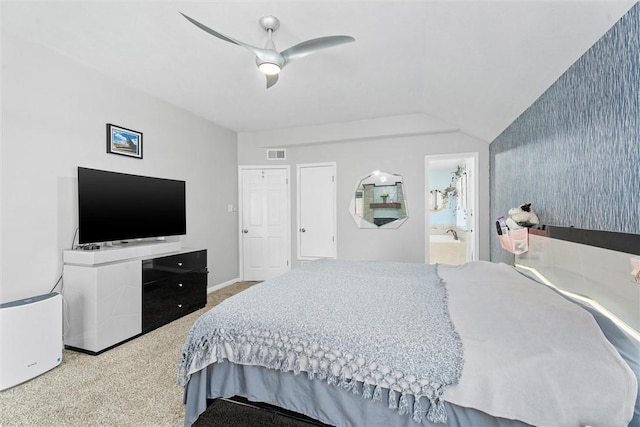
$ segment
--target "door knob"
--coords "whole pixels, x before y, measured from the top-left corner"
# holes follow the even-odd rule
[[[243,229],[242,232],[246,234],[247,232],[248,234],[248,230],[247,229]]]
[[[305,228],[301,228],[300,231],[304,233],[305,231],[306,233],[306,229]]]

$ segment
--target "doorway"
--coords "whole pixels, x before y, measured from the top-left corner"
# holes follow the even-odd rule
[[[297,244],[298,250],[297,254],[299,260],[311,260],[321,258],[336,258],[336,162],[304,164],[297,165],[298,207],[298,235]]]
[[[239,187],[240,233],[239,240],[242,280],[265,280],[278,276],[290,269],[290,214],[289,167],[285,166],[271,167],[267,166],[239,166]]]
[[[460,153],[447,155],[434,155],[425,157],[425,189],[426,193],[425,238],[426,263],[460,264],[478,259],[479,244],[476,231],[478,227],[477,203],[478,185],[477,181],[478,153]]]

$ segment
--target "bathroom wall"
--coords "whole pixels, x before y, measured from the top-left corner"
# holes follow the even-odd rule
[[[445,242],[441,241],[434,241],[434,237],[430,238],[429,249],[430,256],[429,263],[462,264],[467,260],[467,234],[464,229],[457,226],[457,218],[459,213],[458,204],[458,197],[452,197],[448,200],[445,208],[436,212],[429,212],[430,235],[446,235],[453,240]],[[436,189],[443,191],[448,187],[452,185],[452,179],[458,167],[446,167],[440,168],[434,167],[430,168],[429,181],[430,190]],[[455,229],[455,241],[454,234],[447,234],[447,230]],[[460,164],[465,163],[461,160]]]
[[[448,225],[453,226],[456,222],[455,207],[458,199],[454,197],[449,199],[445,208],[436,212],[430,212],[429,215],[430,222],[432,229],[437,225]],[[429,180],[430,190],[438,190],[442,191],[450,185],[451,183],[452,174],[455,170],[445,169],[432,169],[430,173]]]
[[[640,6],[638,2],[625,16],[553,84],[539,99],[490,144],[490,217],[492,222],[511,207],[530,202],[544,224],[631,233],[640,233],[640,54]],[[493,226],[491,240],[491,260],[512,263],[514,257],[501,249]]]

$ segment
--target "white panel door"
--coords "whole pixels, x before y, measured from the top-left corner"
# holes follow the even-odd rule
[[[288,169],[247,169],[241,168],[241,197],[242,203],[241,222],[241,239],[243,280],[266,280],[281,274],[289,270],[289,228]]]
[[[336,258],[336,184],[335,180],[336,172],[336,163],[324,163],[320,164],[308,164],[298,165],[298,259]]]

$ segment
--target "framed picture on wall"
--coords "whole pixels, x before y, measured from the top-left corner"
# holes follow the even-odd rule
[[[111,124],[107,124],[107,153],[116,154],[142,159],[143,135],[141,132],[136,131]]]

